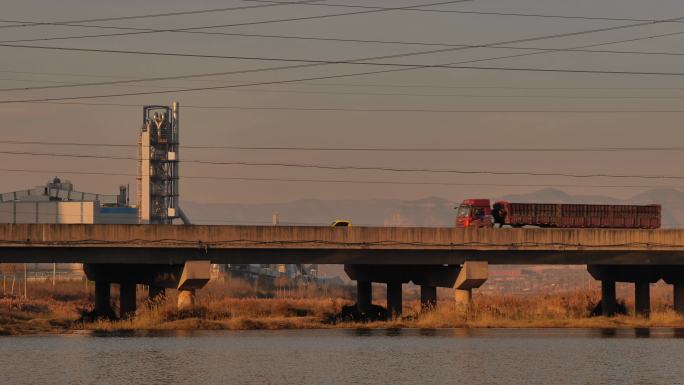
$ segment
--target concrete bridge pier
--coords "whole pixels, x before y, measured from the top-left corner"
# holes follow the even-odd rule
[[[183,308],[194,303],[195,289],[201,289],[210,279],[210,260],[192,260],[180,265],[132,264],[84,264],[84,271],[89,279],[96,282],[96,315],[101,316],[111,316],[112,312],[109,308],[110,291],[109,282],[118,282],[120,294],[120,317],[124,318],[134,316],[136,309],[136,284],[145,284],[150,286],[150,299],[163,295],[165,288],[177,288],[179,292],[179,307]]]
[[[650,283],[654,283],[661,279],[669,269],[664,266],[613,265],[590,265],[586,268],[593,278],[601,281],[601,305],[602,315],[607,316],[614,316],[617,312],[616,290],[615,287],[616,282],[627,282],[634,283],[635,287],[635,315],[648,317],[650,314]]]
[[[207,260],[200,260],[196,261],[189,261],[185,262],[177,287],[178,293],[177,305],[179,310],[195,305],[195,299],[196,289],[200,289],[204,287],[210,278],[211,263]]]
[[[372,299],[372,289],[371,282],[387,283],[387,311],[390,318],[400,316],[402,312],[402,284],[410,282],[421,286],[421,310],[435,309],[437,304],[437,287],[443,287],[452,288],[461,269],[460,265],[370,265],[346,264],[344,268],[350,279],[357,281],[357,307],[360,312],[365,313],[366,306],[370,307]]]
[[[178,310],[186,309],[195,305],[195,301],[196,295],[195,289],[187,289],[183,290],[179,289],[177,297],[177,306]]]
[[[119,284],[120,306],[120,318],[130,318],[135,316],[136,308],[136,284],[128,282],[123,282]]]
[[[402,314],[402,309],[403,305],[402,300],[402,282],[400,281],[387,282],[387,315],[389,319],[400,317]]]
[[[472,289],[478,288],[485,283],[488,278],[488,262],[477,261],[466,261],[461,268],[455,281],[454,288],[454,293],[457,304],[466,305],[470,305],[472,302]]]
[[[457,304],[468,306],[472,303],[472,289],[454,289],[454,297]]]
[[[437,287],[430,285],[421,285],[421,311],[425,312],[426,311],[430,311],[436,309],[437,303]]]
[[[635,283],[635,314],[641,316],[646,317],[650,317],[650,283],[648,282],[639,281]]]
[[[662,277],[666,283],[673,285],[673,307],[676,312],[681,315],[684,315],[684,266],[666,266],[663,268]]]
[[[673,282],[673,294],[674,300],[673,306],[675,311],[680,315],[684,315],[684,281]]]
[[[615,315],[617,311],[616,286],[616,282],[613,280],[601,280],[601,303],[602,315],[610,317]]]
[[[94,309],[95,317],[108,317],[112,314],[111,305],[111,286],[109,282],[101,281],[95,281],[95,305]]]
[[[360,313],[365,314],[369,312],[372,301],[372,281],[363,281],[359,280],[357,283],[357,309]]]

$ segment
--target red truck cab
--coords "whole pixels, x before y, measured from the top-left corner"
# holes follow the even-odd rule
[[[457,207],[456,226],[457,228],[480,227],[492,227],[493,222],[492,219],[492,212],[489,199],[466,199]]]

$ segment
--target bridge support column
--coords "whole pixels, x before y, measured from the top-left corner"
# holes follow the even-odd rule
[[[435,310],[437,305],[437,287],[428,285],[421,285],[421,309],[423,312],[428,311]]]
[[[650,282],[635,282],[635,314],[640,316],[649,317],[650,313]]]
[[[617,310],[616,291],[616,286],[614,280],[601,280],[601,291],[602,297],[601,301],[602,307],[602,316],[614,316]]]
[[[120,283],[120,318],[130,318],[134,316],[136,311],[136,283]]]
[[[211,263],[207,260],[197,260],[195,261],[186,261],[183,268],[182,274],[177,287],[178,291],[177,306],[179,310],[195,305],[195,291],[204,287],[210,278],[211,272]]]
[[[464,305],[469,306],[472,302],[472,289],[455,289],[454,292],[456,304]]]
[[[150,301],[158,301],[162,300],[165,296],[165,288],[161,287],[151,286],[149,286],[149,294],[148,296]]]
[[[109,317],[111,314],[111,307],[110,303],[111,299],[111,287],[109,282],[99,281],[95,281],[95,307],[94,309],[96,317]]]
[[[462,267],[455,282],[454,289],[455,299],[458,304],[469,305],[472,301],[472,288],[478,288],[486,282],[488,278],[488,262],[478,261],[465,261]]]
[[[182,290],[179,288],[178,293],[177,304],[178,310],[182,310],[191,307],[195,304],[195,289]]]
[[[683,281],[673,283],[674,304],[674,309],[679,315],[684,315],[684,281]]]
[[[369,312],[372,301],[372,281],[363,281],[359,280],[357,283],[357,308],[360,313],[365,314]]]
[[[387,309],[388,319],[392,319],[396,317],[400,317],[402,313],[402,284],[400,280],[396,282],[387,282]]]

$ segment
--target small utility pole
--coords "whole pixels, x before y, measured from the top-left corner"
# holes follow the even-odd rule
[[[26,300],[27,296],[27,265],[28,264],[24,263],[24,297]]]
[[[53,263],[53,271],[52,284],[53,288],[55,287],[56,283],[56,263]]]

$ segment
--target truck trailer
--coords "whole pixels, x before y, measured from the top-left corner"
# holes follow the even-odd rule
[[[491,205],[489,199],[466,199],[457,207],[456,228],[503,227],[503,226],[518,227],[529,226],[551,228],[614,228],[637,229],[656,229],[661,227],[661,206],[656,204],[648,205],[611,205],[589,204],[523,203],[514,203],[506,201],[498,201]]]

